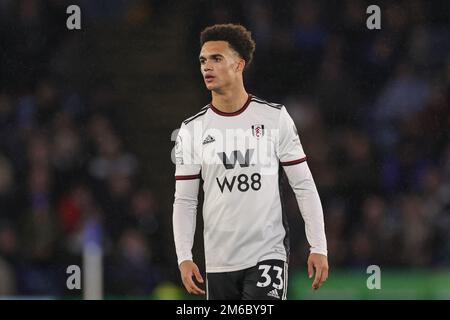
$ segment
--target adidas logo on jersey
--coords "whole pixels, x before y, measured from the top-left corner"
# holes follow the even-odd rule
[[[280,299],[280,297],[277,290],[276,289],[272,289],[274,290],[269,291],[267,295],[268,296],[273,297],[279,299]]]
[[[216,140],[210,135],[208,135],[205,139],[204,138],[203,145],[214,142]]]

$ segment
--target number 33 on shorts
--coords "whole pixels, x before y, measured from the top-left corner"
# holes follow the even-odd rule
[[[259,263],[254,269],[256,271],[257,279],[255,291],[255,295],[261,299],[276,299],[285,300],[287,292],[287,265],[284,261],[278,260],[267,260]]]

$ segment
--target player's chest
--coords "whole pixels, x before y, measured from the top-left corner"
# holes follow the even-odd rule
[[[233,166],[238,163],[241,167],[246,166],[264,163],[271,160],[275,155],[277,151],[278,131],[269,121],[265,121],[247,121],[243,123],[233,123],[226,125],[222,123],[211,123],[203,128],[200,144],[202,161],[204,165],[213,164],[222,164],[226,166]]]

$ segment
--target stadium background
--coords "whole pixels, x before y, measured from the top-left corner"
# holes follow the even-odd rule
[[[182,121],[210,101],[198,69],[199,32],[210,23],[240,22],[251,30],[257,42],[254,64],[245,76],[248,91],[266,99],[285,104],[297,124],[323,203],[329,248],[330,278],[321,290],[312,293],[306,274],[307,245],[302,222],[292,191],[286,197],[291,230],[290,299],[370,299],[375,298],[450,299],[450,113],[449,102],[450,54],[449,1],[302,1],[229,1],[97,0],[93,1],[37,0],[0,0],[0,298],[40,297],[62,299],[82,299],[82,290],[67,290],[67,265],[83,265],[83,249],[87,243],[100,243],[103,251],[103,298],[186,299],[179,279],[171,227],[171,213],[174,189],[174,167],[171,161],[172,133]],[[366,27],[367,5],[378,4],[382,11],[382,30],[369,31]],[[72,4],[80,5],[82,30],[66,30],[66,7]],[[366,289],[366,268],[372,264],[381,266],[381,290]],[[197,232],[194,254],[203,268],[201,235]]]

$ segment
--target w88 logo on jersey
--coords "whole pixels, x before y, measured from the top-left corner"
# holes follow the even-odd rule
[[[242,192],[246,192],[250,190],[257,191],[261,188],[261,175],[258,173],[251,174],[253,175],[241,174],[236,176],[232,176],[229,181],[226,176],[221,181],[216,177],[217,183],[222,193],[227,190],[224,189],[227,188],[229,192],[232,192],[235,187]],[[254,149],[247,149],[244,155],[240,150],[235,150],[228,156],[225,152],[221,152],[217,154],[222,161],[224,166],[226,170],[234,169],[237,162],[241,168],[245,168],[250,166],[250,160],[254,152]]]
[[[261,188],[261,176],[259,173],[255,173],[251,175],[241,174],[237,176],[233,176],[229,181],[226,176],[221,181],[216,177],[217,182],[222,194],[227,188],[229,192],[232,192],[235,187],[242,192],[246,192],[250,190],[257,191]]]

